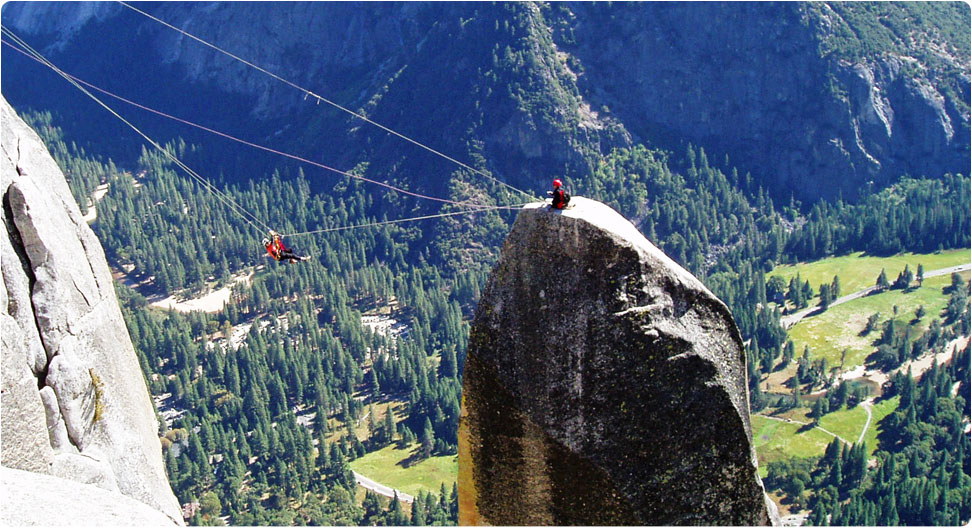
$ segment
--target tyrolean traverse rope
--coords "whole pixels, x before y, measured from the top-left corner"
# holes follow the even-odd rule
[[[343,175],[386,187],[412,196],[467,207],[471,204],[451,200],[427,196],[326,166],[300,157],[243,140],[201,125],[176,117],[129,100],[93,85],[64,72],[7,27],[2,26],[3,35],[12,40],[23,49],[5,41],[3,43],[15,50],[48,67],[131,128],[211,193],[221,202],[253,228],[262,232],[271,232],[270,226],[261,220],[188,166],[97,97],[84,88],[82,84],[107,95],[137,107],[156,114],[250,146],[320,167]],[[469,209],[416,217],[326,228],[295,233],[284,235],[291,237],[386,225],[488,211],[516,209],[526,204],[513,205],[485,206],[479,205]]]
[[[99,87],[75,76],[64,72],[69,78],[94,90],[125,103],[154,114],[207,132],[247,146],[275,154],[340,174],[347,177],[383,187],[407,195],[422,199],[469,207],[481,207],[479,205],[426,195],[395,186],[390,184],[338,169],[302,157],[248,141],[191,121],[166,113],[131,100]],[[9,43],[4,41],[5,45],[35,61],[43,63],[39,59]]]
[[[34,58],[55,72],[132,129],[157,149],[199,183],[239,216],[249,225],[260,231],[266,232],[270,231],[270,227],[249,211],[182,162],[173,154],[156,142],[137,127],[79,84],[5,26],[0,26],[2,33],[22,47]]]
[[[349,109],[308,89],[302,87],[245,59],[240,57],[188,32],[135,7],[121,0],[117,0],[122,5],[197,42],[261,72],[318,100],[326,103],[367,123],[368,123],[464,168],[532,199],[533,195],[498,179],[484,171],[473,167],[375,121],[362,114]]]

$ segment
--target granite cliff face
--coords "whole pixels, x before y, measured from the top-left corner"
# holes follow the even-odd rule
[[[85,503],[88,492],[71,491],[69,496],[50,499],[51,488],[77,490],[84,486],[102,488],[101,496],[140,501],[175,524],[183,524],[180,508],[165,475],[154,409],[114,292],[112,280],[100,243],[83,220],[64,177],[39,138],[2,99],[2,169],[1,182],[4,232],[0,240],[3,279],[0,294],[2,333],[2,466],[10,469],[50,475],[47,480],[4,469],[3,480],[5,491],[16,487],[16,494],[5,493],[3,519],[16,523],[32,510],[42,509],[46,525],[61,515],[57,525],[71,520],[79,511],[92,512],[88,524],[110,523],[111,516],[98,518],[101,505],[106,515],[113,505]],[[58,503],[75,506],[55,509],[39,506]],[[77,483],[51,484],[53,477]]]
[[[970,154],[970,116],[968,103],[970,77],[968,53],[951,47],[928,20],[909,27],[906,42],[896,46],[884,43],[856,56],[832,50],[841,32],[880,32],[867,27],[848,28],[847,11],[832,9],[830,3],[679,3],[617,4],[608,9],[588,4],[569,4],[567,19],[575,21],[569,31],[560,31],[557,43],[568,53],[576,55],[587,73],[580,80],[581,91],[609,106],[629,129],[641,137],[687,139],[711,152],[728,153],[735,163],[767,181],[767,187],[789,189],[797,196],[855,197],[860,186],[869,179],[883,185],[903,174],[937,176],[946,171],[967,172]],[[877,20],[888,16],[875,14],[871,23],[888,32]],[[933,47],[936,51],[934,63],[924,55]],[[954,74],[955,88],[942,79]],[[968,25],[969,10],[966,4],[963,15]]]
[[[102,526],[110,527],[129,526],[141,527],[174,525],[171,518],[142,502],[117,492],[111,492],[97,486],[83,484],[74,480],[37,473],[0,467],[0,484],[4,491],[4,502],[0,509],[0,520],[4,526],[77,526],[81,527]]]
[[[820,196],[853,198],[864,182],[890,183],[906,173],[936,178],[947,172],[967,172],[970,154],[969,70],[968,33],[952,35],[931,16],[913,16],[910,25],[893,28],[900,46],[868,41],[857,55],[834,51],[845,34],[865,33],[837,4],[824,3],[504,3],[164,3],[141,6],[161,18],[412,137],[464,159],[481,156],[488,170],[519,187],[544,187],[551,168],[584,178],[597,157],[634,141],[676,149],[690,141],[721,161],[726,153],[733,165],[779,196],[814,200]],[[166,90],[140,90],[139,99],[236,133],[306,153],[325,153],[327,160],[350,167],[365,160],[384,175],[427,178],[420,186],[446,180],[438,167],[383,133],[323,104],[304,99],[304,94],[118,5],[97,3],[15,2],[4,5],[3,20],[49,50],[62,68],[125,94],[148,79],[165,78]],[[45,108],[58,105],[55,94],[49,104],[27,99],[27,88],[5,76],[3,90],[22,104]],[[5,63],[31,68],[15,52],[3,49]],[[970,20],[967,4],[941,18]],[[876,14],[861,19],[881,30],[888,17]],[[129,63],[129,72],[103,65]],[[927,9],[952,9],[943,3]],[[192,133],[181,126],[173,134]]]
[[[576,207],[563,211],[531,206],[521,211],[483,293],[471,331],[464,374],[463,409],[460,424],[460,524],[531,525],[679,525],[687,524],[744,525],[778,524],[778,516],[759,479],[749,417],[745,357],[740,336],[728,308],[691,275],[647,241],[627,220],[600,202],[575,198]]]

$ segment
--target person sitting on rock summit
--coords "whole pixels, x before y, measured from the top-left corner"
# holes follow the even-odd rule
[[[548,196],[552,196],[552,201],[551,206],[556,209],[562,209],[566,208],[570,200],[570,193],[564,188],[560,179],[554,179],[553,184],[554,188],[553,191],[548,191]]]
[[[283,245],[280,235],[274,231],[270,231],[272,239],[264,238],[262,241],[264,246],[271,257],[278,261],[284,260],[293,263],[309,259],[307,256],[298,256],[290,249]]]

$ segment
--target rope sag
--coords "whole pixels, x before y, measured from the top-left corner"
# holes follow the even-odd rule
[[[242,63],[283,83],[305,94],[316,99],[318,103],[322,101],[338,109],[399,138],[462,167],[521,194],[533,199],[533,195],[498,179],[482,170],[473,167],[375,121],[362,114],[349,109],[333,101],[310,90],[302,87],[284,78],[209,42],[131,5],[121,0],[117,0],[120,4],[197,42]]]

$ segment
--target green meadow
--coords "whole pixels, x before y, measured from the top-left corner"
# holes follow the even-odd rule
[[[942,290],[952,282],[948,274],[924,280],[923,287],[910,290],[891,290],[871,295],[832,307],[825,312],[805,318],[789,330],[789,337],[794,343],[797,357],[801,356],[805,346],[809,346],[811,359],[826,358],[831,367],[840,365],[842,351],[849,350],[845,362],[845,371],[863,365],[865,360],[875,349],[873,343],[879,336],[885,322],[894,317],[897,324],[911,326],[911,336],[917,337],[928,328],[932,320],[936,319],[947,305],[948,297]],[[868,317],[875,313],[880,313],[880,317],[873,331],[866,335],[860,335],[865,328]],[[923,306],[926,312],[920,320],[916,320],[915,313],[919,306]],[[898,307],[898,315],[894,316],[894,306]],[[968,280],[968,271],[962,274]]]
[[[882,268],[891,283],[907,264],[914,273],[920,263],[926,272],[969,263],[972,258],[972,249],[958,249],[929,254],[921,254],[905,253],[889,257],[868,256],[860,252],[844,256],[825,259],[816,262],[777,266],[766,278],[776,275],[782,277],[787,283],[799,273],[802,280],[809,281],[815,292],[819,292],[819,286],[824,283],[831,283],[835,275],[839,277],[842,296],[875,285]]]
[[[817,428],[808,428],[798,423],[788,422],[760,415],[752,415],[753,440],[757,453],[760,477],[767,477],[768,464],[773,461],[794,458],[802,458],[822,455],[827,445],[835,438]]]
[[[827,414],[821,418],[819,425],[851,443],[856,443],[860,437],[865,424],[867,424],[867,415],[863,406],[859,405],[851,409],[844,409]],[[897,396],[881,401],[872,406],[872,418],[867,430],[864,435],[864,440],[869,455],[874,453],[877,448],[877,437],[879,430],[879,422],[885,417],[896,409],[900,398]]]
[[[446,485],[446,490],[450,492],[458,474],[458,455],[436,456],[411,463],[420,447],[420,443],[415,443],[402,450],[394,444],[367,454],[350,462],[352,470],[383,485],[402,491],[416,497],[420,491],[432,492],[438,495],[442,484]]]
[[[822,417],[818,428],[760,415],[752,415],[753,439],[760,466],[759,470],[761,477],[766,477],[769,463],[776,460],[822,456],[827,446],[835,437],[821,429],[824,429],[850,443],[856,443],[867,422],[867,415],[864,408],[860,405],[851,409],[842,409],[828,414]],[[869,454],[873,454],[877,448],[877,437],[879,433],[881,420],[897,408],[899,397],[895,397],[881,401],[872,406],[872,418],[864,435],[864,440]],[[802,422],[811,423],[808,409],[802,409],[793,419]]]

